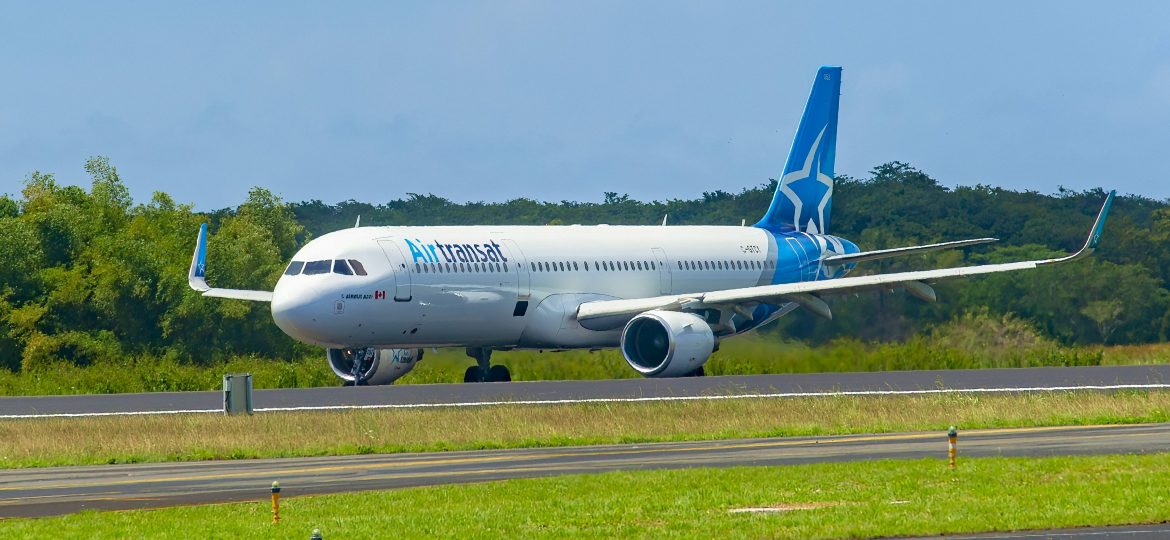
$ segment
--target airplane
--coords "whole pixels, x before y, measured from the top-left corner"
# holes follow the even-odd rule
[[[992,237],[863,252],[851,241],[829,234],[842,67],[819,68],[774,197],[764,216],[752,226],[393,226],[361,226],[332,232],[311,240],[296,253],[272,291],[213,288],[206,282],[207,224],[200,227],[188,277],[190,286],[204,296],[270,302],[274,324],[294,339],[325,348],[330,369],[347,385],[389,384],[412,370],[427,347],[462,347],[476,362],[465,371],[464,382],[502,382],[512,380],[508,367],[490,362],[492,352],[519,349],[553,350],[619,348],[631,368],[646,377],[698,376],[722,340],[753,331],[799,308],[832,319],[826,296],[899,289],[925,301],[936,301],[933,282],[1054,265],[1086,257],[1096,249],[1115,192],[1109,192],[1082,249],[1063,258],[848,277],[857,263],[993,242]]]

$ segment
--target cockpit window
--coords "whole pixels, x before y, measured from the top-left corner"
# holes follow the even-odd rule
[[[302,261],[292,261],[285,270],[284,275],[288,275],[290,276],[299,274],[304,266],[305,263]]]
[[[305,263],[303,273],[306,275],[313,275],[329,273],[332,265],[332,260],[321,260],[319,261],[313,261]]]
[[[344,275],[354,275],[348,264],[345,260],[339,259],[333,262],[333,273]]]
[[[347,260],[348,261],[356,275],[363,276],[368,275],[362,264],[358,261],[354,259]]]

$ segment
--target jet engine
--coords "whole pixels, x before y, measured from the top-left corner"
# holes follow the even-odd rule
[[[691,374],[703,366],[714,350],[715,342],[713,331],[704,319],[694,314],[669,311],[652,310],[635,316],[626,325],[621,336],[621,350],[628,363],[645,377],[677,377]]]
[[[327,349],[327,360],[334,373],[348,385],[358,384],[379,385],[389,384],[411,371],[418,361],[422,359],[424,351],[420,349],[397,349],[354,348],[350,349]]]

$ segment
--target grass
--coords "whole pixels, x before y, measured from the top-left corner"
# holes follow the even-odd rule
[[[8,520],[2,526],[10,537],[145,538],[193,537],[208,538],[306,538],[315,527],[327,538],[430,537],[489,538],[835,538],[928,535],[1118,524],[1158,523],[1170,519],[1170,454],[1044,458],[987,458],[963,460],[956,471],[948,471],[942,460],[847,462],[775,467],[624,472],[307,497],[286,498],[282,504],[282,523],[273,527],[266,497],[261,493],[257,502],[121,512],[84,513],[52,518]],[[772,506],[790,511],[764,514],[730,513],[733,508]]]
[[[60,465],[301,456],[662,441],[937,430],[953,425],[966,428],[1170,422],[1170,391],[1110,393],[1081,392],[1010,395],[941,394],[914,396],[841,396],[789,399],[754,399],[596,404],[504,405],[474,408],[398,409],[276,413],[229,417],[216,414],[0,420],[0,468]]]

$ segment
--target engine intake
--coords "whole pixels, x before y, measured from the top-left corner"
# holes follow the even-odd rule
[[[628,363],[644,377],[677,377],[689,374],[702,367],[713,352],[715,344],[713,331],[704,319],[691,313],[653,310],[637,315],[626,324],[621,337],[621,350]]]
[[[423,349],[394,349],[354,348],[352,349],[327,349],[327,359],[330,367],[336,375],[348,384],[352,384],[358,379],[359,384],[378,385],[387,385],[411,371],[424,354]]]

